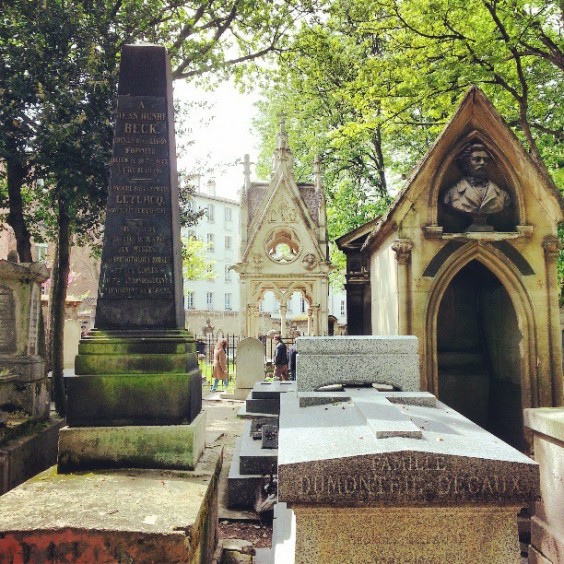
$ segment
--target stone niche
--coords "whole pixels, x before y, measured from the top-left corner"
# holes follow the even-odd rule
[[[0,337],[0,409],[7,411],[23,410],[34,419],[48,418],[49,412],[49,392],[44,360],[40,355],[40,299],[41,293],[40,286],[48,277],[48,271],[44,264],[36,263],[25,263],[21,264],[0,260]]]

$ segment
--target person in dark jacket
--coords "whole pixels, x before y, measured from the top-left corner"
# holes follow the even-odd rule
[[[288,380],[288,357],[287,346],[282,340],[280,335],[275,335],[274,340],[276,344],[274,357],[273,359],[273,363],[275,366],[274,376],[282,380]]]
[[[289,354],[289,362],[288,366],[289,370],[290,380],[296,380],[296,363],[297,349],[295,341],[294,344],[290,347]],[[295,334],[295,338],[300,337],[300,332],[296,330]]]

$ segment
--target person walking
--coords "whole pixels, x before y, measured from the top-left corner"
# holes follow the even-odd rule
[[[297,347],[295,341],[290,348],[288,357],[289,363],[288,362],[289,374],[290,380],[296,380],[296,365]],[[298,338],[300,335],[300,331],[295,331],[295,338]]]
[[[282,380],[287,381],[288,379],[288,359],[287,346],[282,340],[281,335],[275,335],[274,340],[276,344],[274,357],[273,359],[273,363],[275,366],[274,376]]]
[[[213,384],[211,390],[213,392],[217,391],[217,387],[220,380],[223,382],[224,390],[225,392],[228,386],[227,361],[226,349],[227,345],[227,339],[219,339],[214,349],[213,372]]]

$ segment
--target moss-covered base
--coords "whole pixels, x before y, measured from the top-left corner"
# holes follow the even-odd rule
[[[194,471],[148,470],[117,470],[67,474],[57,474],[54,468],[38,476],[0,498],[0,562],[148,562],[182,562],[194,564],[208,564],[212,562],[217,533],[218,482],[222,463],[222,450],[207,448]]]
[[[76,359],[76,375],[65,378],[68,400],[67,421],[69,426],[177,425],[190,423],[201,411],[201,375],[197,362],[194,341],[187,331],[155,331],[109,332],[93,331],[80,343],[79,354]]]
[[[62,473],[84,470],[119,468],[139,468],[194,469],[205,447],[205,414],[201,412],[190,425],[117,427],[64,427],[59,434],[58,471]]]

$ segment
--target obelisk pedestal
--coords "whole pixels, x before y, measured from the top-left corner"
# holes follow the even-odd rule
[[[116,118],[95,327],[80,343],[73,376],[66,378],[68,398],[67,427],[59,434],[59,471],[66,472],[79,469],[121,467],[193,469],[204,447],[204,419],[201,410],[201,376],[198,366],[194,340],[184,328],[184,318],[179,210],[171,78],[166,50],[160,46],[126,46],[122,49]]]

